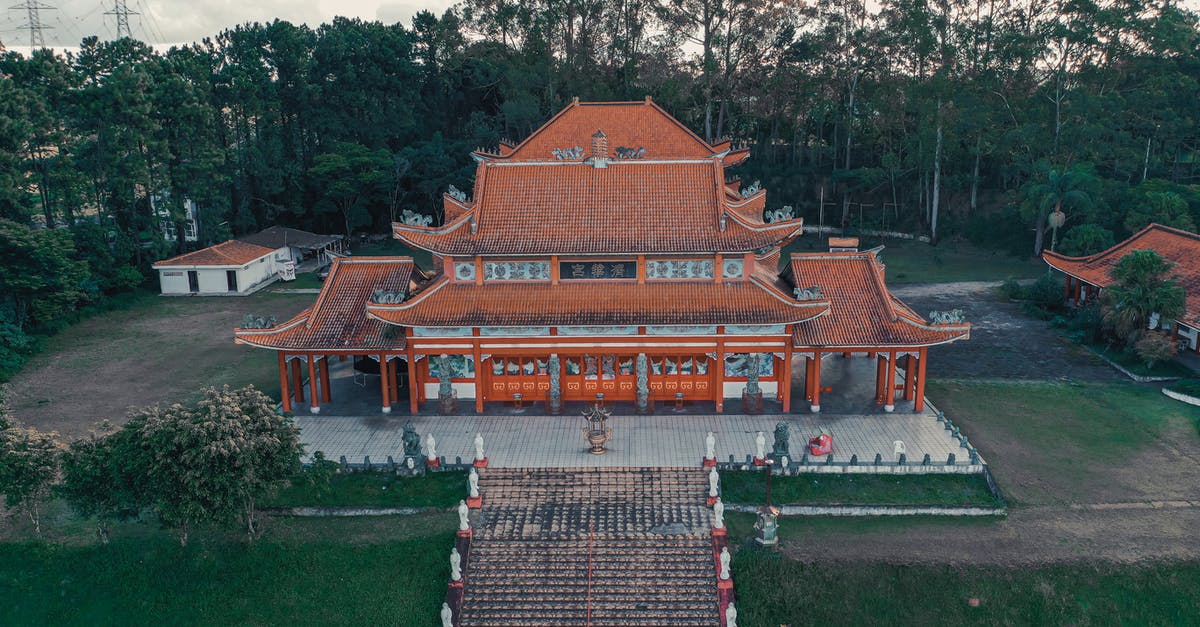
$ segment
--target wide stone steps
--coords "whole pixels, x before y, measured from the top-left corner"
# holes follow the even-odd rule
[[[698,469],[489,469],[481,473],[479,483],[485,506],[475,516],[474,532],[465,577],[459,627],[569,627],[590,625],[598,627],[686,627],[719,625],[709,512],[705,505],[707,473]]]

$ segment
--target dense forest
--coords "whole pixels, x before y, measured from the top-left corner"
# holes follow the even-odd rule
[[[934,241],[954,236],[1026,256],[1050,246],[1074,254],[1094,251],[1152,221],[1193,229],[1200,217],[1200,34],[1197,16],[1171,0],[815,0],[468,0],[439,16],[423,11],[408,26],[339,18],[314,29],[281,21],[238,26],[195,44],[159,52],[139,41],[84,39],[78,52],[62,55],[45,50],[0,56],[0,372],[17,362],[31,331],[51,327],[67,312],[140,285],[151,261],[277,223],[321,232],[380,233],[405,209],[436,215],[447,186],[469,189],[473,173],[469,150],[523,138],[577,95],[586,100],[639,100],[647,95],[710,140],[728,137],[754,151],[739,175],[769,188],[769,210],[789,204],[811,224],[924,233]],[[184,199],[199,205],[199,243],[184,243]],[[151,200],[176,226],[176,241],[164,240]]]

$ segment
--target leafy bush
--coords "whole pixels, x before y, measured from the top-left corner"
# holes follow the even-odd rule
[[[1147,333],[1134,345],[1134,351],[1137,356],[1144,361],[1148,369],[1153,368],[1154,364],[1171,359],[1176,354],[1174,339],[1164,333]]]

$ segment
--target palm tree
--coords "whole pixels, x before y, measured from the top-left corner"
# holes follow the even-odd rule
[[[1086,209],[1092,205],[1092,199],[1086,189],[1096,182],[1096,177],[1086,168],[1077,167],[1066,170],[1049,169],[1043,181],[1031,184],[1027,190],[1027,198],[1032,200],[1037,209],[1035,229],[1036,236],[1033,253],[1035,257],[1040,255],[1044,247],[1044,239],[1049,215],[1053,212],[1060,212],[1063,208]]]
[[[1116,282],[1106,290],[1106,305],[1104,319],[1115,331],[1125,345],[1132,348],[1145,332],[1152,314],[1158,314],[1161,320],[1171,320],[1182,314],[1185,308],[1185,292],[1170,273],[1173,265],[1151,249],[1132,251],[1123,256],[1109,273]]]

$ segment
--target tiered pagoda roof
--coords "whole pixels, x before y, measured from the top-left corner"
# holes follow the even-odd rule
[[[794,346],[801,348],[847,347],[882,348],[914,348],[946,343],[969,337],[970,325],[966,323],[950,324],[929,324],[889,291],[884,282],[884,268],[873,251],[793,254],[784,275],[799,288],[818,286],[830,305],[829,314],[795,327],[793,334]]]
[[[406,341],[403,332],[380,321],[366,317],[366,307],[377,291],[398,294],[407,293],[416,286],[414,279],[421,277],[410,257],[358,257],[334,259],[328,276],[314,305],[288,321],[268,329],[235,329],[235,342],[275,350],[319,350],[328,351],[375,350],[403,350]]]
[[[766,224],[762,219],[766,193],[762,190],[733,191],[726,185],[724,168],[744,160],[747,151],[729,152],[728,141],[713,147],[648,100],[634,103],[573,103],[515,148],[502,146],[498,153],[474,153],[479,161],[473,199],[445,197],[446,223],[438,228],[394,223],[393,234],[410,245],[448,256],[507,255],[543,256],[551,254],[746,253],[785,244],[802,233],[802,219]]]
[[[368,316],[393,324],[424,327],[521,326],[714,325],[733,324],[784,324],[810,320],[828,312],[829,303],[822,301],[798,301],[791,295],[756,279],[716,283],[711,280],[647,283],[606,283],[602,289],[591,283],[532,284],[528,283],[488,282],[481,285],[452,282],[443,277],[406,302],[388,305],[371,303],[367,306]]]
[[[1186,292],[1186,312],[1178,319],[1191,326],[1200,325],[1200,235],[1184,230],[1156,224],[1151,224],[1127,239],[1104,251],[1089,256],[1072,257],[1049,251],[1043,252],[1043,258],[1051,267],[1096,286],[1106,288],[1115,283],[1110,272],[1123,256],[1137,250],[1152,249],[1175,266],[1172,271],[1178,283]]]

